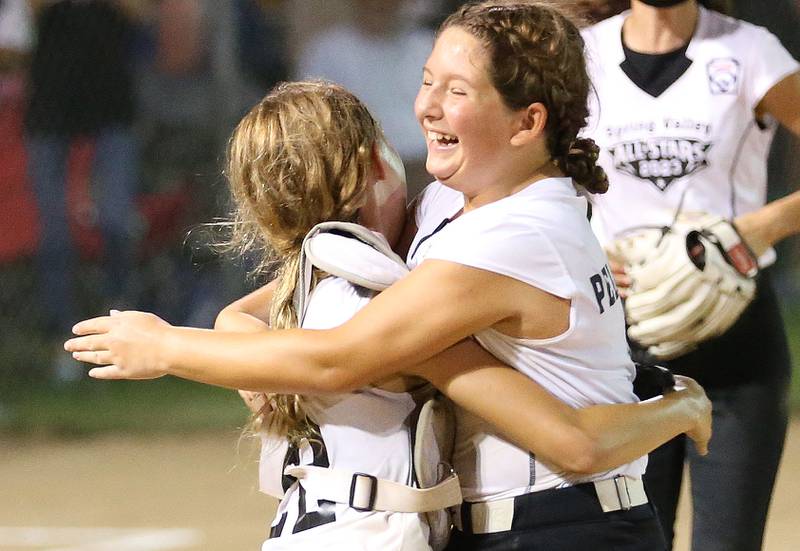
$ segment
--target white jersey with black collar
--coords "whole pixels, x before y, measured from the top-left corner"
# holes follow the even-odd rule
[[[620,67],[625,58],[622,42],[622,25],[629,11],[584,29],[589,69],[596,92],[591,105],[592,116],[584,133],[595,140],[601,149],[599,162],[608,174],[611,184],[608,193],[593,197],[594,208],[592,224],[601,242],[605,244],[626,230],[641,225],[669,225],[680,203],[685,211],[707,211],[731,218],[761,207],[766,201],[766,159],[776,125],[772,120],[756,121],[754,110],[767,92],[782,79],[797,71],[800,67],[774,36],[765,29],[700,7],[697,28],[684,54],[692,64],[662,93],[655,98],[637,86]]]
[[[569,178],[551,178],[538,181],[513,195],[465,213],[450,222],[442,223],[463,208],[464,197],[438,183],[430,184],[423,193],[418,210],[418,233],[410,249],[409,266],[413,268],[426,260],[439,259],[486,270],[516,279],[571,301],[569,330],[556,337],[542,340],[513,338],[489,328],[475,335],[480,344],[495,356],[530,377],[567,404],[578,407],[600,404],[637,402],[631,386],[635,371],[628,352],[622,306],[603,252],[589,226],[586,200],[578,195]],[[560,472],[496,434],[484,421],[459,411],[454,465],[461,479],[464,498],[468,501],[491,500],[623,474],[640,477],[647,462],[644,457],[610,472],[580,478]]]

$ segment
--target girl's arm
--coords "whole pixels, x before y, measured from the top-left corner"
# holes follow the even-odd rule
[[[307,330],[297,329],[251,333],[231,333],[171,326],[156,316],[138,312],[126,312],[85,321],[75,325],[74,332],[79,336],[64,344],[77,360],[107,366],[91,369],[90,376],[109,379],[127,378],[132,379],[152,378],[170,374],[195,381],[238,389],[291,393],[340,392],[353,390],[400,372],[428,359],[474,333],[517,315],[521,309],[540,312],[546,320],[552,297],[514,279],[450,262],[434,260],[425,262],[406,277],[376,297],[347,323],[329,330]]]
[[[744,238],[758,256],[786,237],[800,233],[800,190],[785,197],[769,203],[760,209],[737,217],[734,222]],[[800,138],[800,109],[796,106],[800,105],[800,71],[785,78],[770,89],[759,104],[756,110],[757,117],[762,118],[767,114],[773,117],[796,136]]]
[[[657,400],[640,403],[601,405],[578,409],[568,406],[525,375],[504,365],[472,340],[466,340],[416,367],[414,371],[417,375],[427,378],[458,405],[489,422],[505,437],[520,447],[531,451],[544,460],[568,472],[586,474],[606,471],[634,460],[683,432],[687,432],[701,454],[705,455],[711,432],[711,404],[701,387],[691,379],[680,378],[685,390],[672,392]]]
[[[269,283],[230,304],[221,310],[215,320],[214,329],[218,331],[237,332],[256,332],[268,329],[269,325],[269,313],[271,301],[278,281],[274,280]]]
[[[272,298],[277,281],[273,281],[264,286],[235,301],[221,310],[215,320],[214,329],[218,331],[239,332],[257,332],[269,330],[269,311]],[[256,391],[238,390],[239,395],[254,415],[264,415],[267,404],[265,393]]]

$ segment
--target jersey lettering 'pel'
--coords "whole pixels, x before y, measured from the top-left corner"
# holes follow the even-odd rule
[[[607,266],[607,258],[592,232],[586,217],[587,201],[578,195],[569,178],[552,178],[536,182],[516,194],[465,213],[446,224],[441,223],[461,210],[465,203],[462,195],[436,182],[425,188],[417,212],[418,232],[410,249],[409,268],[431,259],[449,261],[511,277],[571,301],[569,329],[557,337],[541,340],[508,337],[492,328],[474,335],[479,343],[495,356],[530,377],[564,402],[576,407],[609,403],[629,403],[638,401],[631,388],[635,370],[628,351],[622,305]],[[528,452],[510,444],[479,418],[458,410],[454,465],[460,477],[465,500],[489,500],[604,478],[618,474],[641,476],[647,463],[645,457],[613,471],[581,478],[555,471]]]
[[[730,218],[763,206],[766,199],[766,158],[776,125],[772,120],[756,121],[754,110],[769,89],[800,67],[773,35],[764,29],[700,7],[697,29],[684,53],[692,64],[664,91],[655,98],[635,84],[620,66],[625,59],[622,41],[622,25],[629,11],[590,27],[584,31],[589,69],[597,95],[590,101],[592,114],[584,133],[595,140],[601,149],[599,162],[609,175],[610,188],[607,193],[591,197],[594,204],[592,224],[602,243],[607,243],[626,230],[637,226],[670,224],[684,194],[683,210],[702,210]]]
[[[430,549],[428,542],[429,529],[422,516],[416,513],[360,512],[347,506],[323,500],[299,484],[295,478],[280,475],[286,465],[314,465],[373,475],[379,478],[410,485],[414,484],[412,449],[413,433],[420,406],[412,393],[386,391],[371,386],[355,392],[335,395],[306,397],[304,404],[309,417],[319,427],[319,437],[311,442],[304,439],[298,446],[286,444],[285,438],[263,437],[260,464],[261,490],[271,495],[285,493],[279,505],[270,533],[271,538],[263,543],[263,550],[304,549],[327,545],[337,548],[352,548],[353,541],[362,541],[366,548],[391,550]],[[345,323],[373,297],[374,293],[336,277],[328,277],[319,282],[310,295],[303,326],[310,329],[327,329]]]

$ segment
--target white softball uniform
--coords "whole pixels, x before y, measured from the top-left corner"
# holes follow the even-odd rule
[[[463,196],[437,182],[429,185],[423,193],[418,209],[418,233],[410,249],[409,267],[413,268],[426,260],[444,260],[482,269],[513,278],[571,301],[569,329],[559,336],[543,340],[514,338],[489,328],[475,335],[480,344],[494,355],[531,378],[569,405],[579,407],[596,404],[637,402],[631,386],[635,370],[628,352],[622,306],[604,254],[592,232],[587,219],[587,201],[579,196],[570,178],[551,178],[536,182],[516,194],[465,213],[449,223],[443,221],[456,214],[464,205]],[[488,501],[625,474],[637,478],[645,471],[645,456],[615,470],[586,477],[567,475],[540,461],[532,454],[506,441],[481,420],[459,410],[454,465],[462,482],[462,492],[466,501]]]
[[[295,479],[285,476],[279,481],[275,473],[282,473],[285,465],[312,465],[371,475],[378,478],[409,485],[413,483],[412,432],[418,407],[412,394],[404,392],[390,392],[375,388],[366,388],[355,392],[337,395],[308,397],[304,403],[309,416],[319,427],[320,439],[310,442],[304,440],[299,446],[288,446],[283,439],[263,438],[261,465],[261,489],[272,496],[285,492],[272,525],[271,538],[263,543],[262,550],[268,551],[324,548],[328,550],[428,550],[429,528],[422,514],[374,511],[360,512],[344,504],[330,502],[314,495],[313,489],[303,487]],[[311,293],[302,327],[312,329],[324,329],[340,325],[348,320],[375,294],[335,276],[321,280]]]
[[[756,121],[754,110],[769,89],[800,67],[774,36],[765,29],[700,7],[698,26],[684,54],[691,62],[687,70],[657,98],[638,88],[619,66],[625,58],[622,43],[622,25],[629,11],[599,23],[584,31],[590,73],[597,93],[592,102],[592,115],[584,133],[594,139],[601,148],[599,163],[609,175],[611,186],[606,194],[593,196],[594,209],[592,225],[604,245],[626,230],[637,226],[670,224],[683,196],[684,211],[706,211],[730,218],[760,208],[766,201],[766,158],[776,127],[773,120]]]

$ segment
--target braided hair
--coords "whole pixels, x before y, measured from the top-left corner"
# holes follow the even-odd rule
[[[514,110],[524,109],[534,102],[541,102],[547,109],[548,115],[545,129],[548,149],[555,163],[562,172],[591,193],[604,193],[609,188],[606,173],[597,164],[599,149],[592,139],[577,137],[578,133],[585,125],[589,114],[588,97],[591,86],[584,56],[584,43],[576,24],[552,4],[544,2],[511,2],[485,1],[468,3],[446,19],[439,28],[438,34],[451,27],[463,29],[479,40],[487,51],[489,78],[507,106]]]

